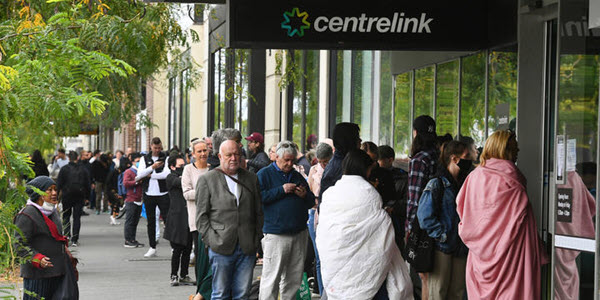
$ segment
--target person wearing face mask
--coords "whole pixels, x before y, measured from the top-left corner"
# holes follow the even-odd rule
[[[71,264],[71,257],[67,247],[69,239],[62,235],[61,219],[56,208],[58,202],[56,184],[52,179],[46,176],[38,176],[27,183],[26,191],[29,196],[26,206],[15,216],[14,223],[21,230],[16,232],[15,241],[15,247],[17,255],[24,259],[20,269],[20,274],[23,279],[24,294],[22,299],[55,299],[56,294],[66,292],[58,290],[65,284],[65,280],[73,279],[67,291],[76,299],[78,299],[78,290],[77,283],[74,279],[74,270]],[[46,193],[41,196],[34,188]],[[66,277],[68,271],[72,276]]]
[[[454,299],[462,300],[465,290],[465,271],[467,251],[458,234],[458,225],[460,221],[456,209],[455,199],[460,187],[458,180],[460,169],[458,164],[461,159],[467,157],[469,152],[466,144],[459,141],[450,141],[443,145],[437,172],[434,178],[428,182],[420,198],[417,215],[420,227],[427,231],[428,235],[435,240],[436,248],[434,256],[433,269],[429,274],[427,283],[429,299],[434,300]]]
[[[168,165],[171,171],[166,180],[170,202],[168,216],[164,236],[165,239],[170,241],[172,250],[171,265],[171,286],[184,285],[190,285],[196,283],[188,275],[188,270],[192,245],[192,235],[189,229],[187,205],[183,194],[181,177],[184,169],[185,161],[181,156],[172,154],[169,158]],[[178,270],[180,275],[178,277]]]
[[[466,268],[466,287],[469,299],[541,299],[541,265],[547,262],[547,257],[541,246],[533,210],[527,196],[526,179],[515,164],[519,150],[515,133],[509,130],[498,130],[487,139],[481,158],[481,163],[466,179],[456,199],[457,209],[460,220],[458,231],[460,237],[469,249]]]

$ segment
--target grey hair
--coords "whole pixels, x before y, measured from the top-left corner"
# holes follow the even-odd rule
[[[316,148],[316,155],[317,159],[331,159],[331,158],[333,155],[333,149],[329,144],[321,142],[321,143],[318,144]]]
[[[292,154],[295,158],[297,155],[297,151],[295,147],[294,148],[294,143],[290,141],[285,140],[278,143],[276,148],[276,152],[278,156],[278,157],[282,157],[286,154]],[[289,146],[284,146],[287,145]]]
[[[242,140],[242,136],[239,130],[232,128],[226,128],[222,129],[219,129],[213,132],[211,136],[212,141],[213,145],[213,149],[214,155],[218,154],[220,150],[220,145],[226,140],[236,140],[240,141]]]

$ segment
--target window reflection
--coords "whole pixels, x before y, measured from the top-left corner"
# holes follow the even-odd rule
[[[433,117],[433,107],[434,85],[434,66],[431,66],[416,70],[415,81],[415,101],[414,114],[413,119],[421,115],[428,115]]]
[[[396,76],[395,81],[394,129],[394,139],[395,143],[394,148],[397,156],[401,158],[408,158],[410,151],[412,130],[411,129],[412,120],[411,119],[412,93],[412,72],[408,72]]]
[[[458,107],[458,92],[459,70],[459,60],[454,61],[438,65],[437,70],[437,79],[436,86],[437,90],[436,103],[436,126],[438,135],[443,135],[449,132],[453,137],[457,135]]]
[[[485,131],[485,80],[486,56],[483,51],[477,54],[463,58],[462,74],[461,105],[461,122],[460,130],[461,135],[473,138],[477,147],[482,147],[486,138]]]
[[[517,53],[516,49],[505,49],[507,50],[492,51],[489,55],[489,88],[488,119],[488,135],[490,135],[496,130],[498,126],[496,118],[496,109],[499,104],[509,104],[510,108],[509,119],[509,128],[515,130],[516,126],[517,96]]]

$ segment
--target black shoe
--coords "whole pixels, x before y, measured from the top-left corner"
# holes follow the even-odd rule
[[[136,248],[138,244],[134,241],[125,241],[124,246],[126,248]]]
[[[146,246],[142,243],[139,243],[136,239],[135,241],[133,241],[137,246],[135,247],[143,247]]]

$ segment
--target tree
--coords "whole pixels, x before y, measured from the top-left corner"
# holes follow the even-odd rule
[[[168,62],[168,53],[176,52],[179,46],[186,46],[189,40],[197,40],[198,34],[183,32],[175,20],[170,4],[147,4],[133,0],[127,1],[87,0],[54,0],[40,1],[8,0],[0,3],[0,158],[0,263],[2,270],[10,270],[17,262],[11,252],[10,238],[13,233],[12,216],[26,199],[21,180],[22,175],[33,177],[26,153],[38,148],[42,150],[52,148],[58,137],[75,135],[79,132],[81,124],[104,125],[116,126],[131,119],[139,109],[141,85]]]

